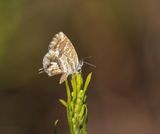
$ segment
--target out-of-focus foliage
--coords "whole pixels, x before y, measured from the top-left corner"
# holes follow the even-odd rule
[[[22,4],[22,0],[1,0],[0,3],[0,67],[3,66],[4,61],[5,59],[5,55],[7,55],[7,48],[11,46],[9,45],[12,45],[12,41],[11,43],[12,38],[16,32],[18,25],[20,21],[21,16]]]

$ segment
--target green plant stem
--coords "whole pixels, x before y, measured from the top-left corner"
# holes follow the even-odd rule
[[[77,74],[72,74],[71,82],[72,91],[69,85],[68,80],[65,81],[67,96],[67,101],[60,99],[60,101],[62,104],[62,105],[66,107],[67,115],[68,125],[70,130],[70,134],[87,134],[87,124],[88,116],[87,99],[87,89],[91,79],[91,75],[92,73],[89,74],[86,79],[84,83],[83,82],[83,78],[81,73],[75,73]]]

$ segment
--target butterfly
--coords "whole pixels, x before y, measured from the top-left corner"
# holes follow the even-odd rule
[[[40,72],[39,73],[45,72],[49,75],[47,76],[52,76],[56,75],[61,74],[60,80],[59,83],[61,84],[66,80],[68,76],[74,73],[78,73],[82,68],[83,64],[83,61],[80,61],[78,57],[77,53],[73,45],[69,39],[63,32],[59,32],[59,33],[55,35],[50,43],[48,48],[48,52],[44,56],[42,64],[43,64],[43,68],[39,69]]]

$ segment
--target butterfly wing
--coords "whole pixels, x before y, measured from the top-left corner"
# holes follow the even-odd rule
[[[50,43],[48,49],[49,49],[48,53],[44,56],[43,62],[43,66],[44,70],[49,76],[53,76],[57,74],[62,74],[61,78],[60,79],[60,84],[64,82],[67,78],[69,74],[72,74],[76,72],[80,69],[80,66],[78,56],[75,49],[73,45],[69,39],[64,33],[60,32],[57,34],[56,34]]]
[[[64,33],[60,32],[61,33],[56,34],[54,38],[53,37],[53,42],[55,43],[51,43],[53,44],[49,46],[54,52],[58,52],[60,54],[58,55],[61,62],[62,66],[61,66],[63,71],[69,74],[71,74],[79,70],[77,70],[79,66],[79,61],[78,56],[75,49],[73,45],[69,39]]]

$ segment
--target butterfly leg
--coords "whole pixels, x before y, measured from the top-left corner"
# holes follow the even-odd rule
[[[61,84],[67,79],[68,75],[67,73],[63,73],[60,79],[59,84]]]
[[[50,72],[49,76],[54,76],[60,74],[62,74],[61,70],[57,69],[58,70],[52,70],[54,71]]]

